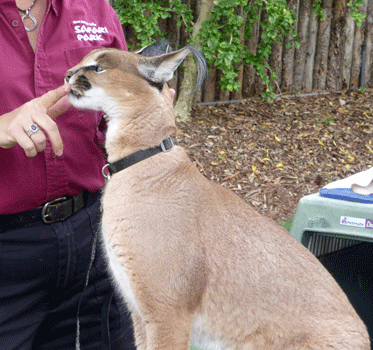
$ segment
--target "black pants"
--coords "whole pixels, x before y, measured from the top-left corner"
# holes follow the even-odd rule
[[[79,299],[84,286],[94,235],[99,230],[100,220],[100,203],[99,194],[90,196],[86,207],[64,221],[48,225],[41,222],[20,228],[0,233],[0,350],[75,349],[76,327],[76,318]],[[112,291],[103,256],[101,244],[99,239],[94,263],[90,272],[89,283],[83,295],[80,313],[80,336],[81,350],[102,349],[101,323],[102,319],[101,314],[103,304]],[[131,321],[123,303],[114,295],[109,314],[111,343],[112,350],[126,349],[135,349]]]

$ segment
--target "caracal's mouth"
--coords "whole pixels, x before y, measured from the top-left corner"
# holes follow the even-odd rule
[[[78,98],[82,97],[83,95],[83,93],[78,90],[77,89],[77,88],[72,86],[71,89],[70,94],[75,97]]]

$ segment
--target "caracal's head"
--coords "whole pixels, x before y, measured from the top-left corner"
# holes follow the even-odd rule
[[[198,72],[198,78],[195,91],[202,85],[206,72],[206,64],[202,55],[193,46],[188,46],[180,50],[152,57],[147,57],[135,53],[114,49],[97,49],[86,55],[79,64],[68,71],[65,76],[65,81],[71,85],[71,91],[68,98],[74,107],[102,111],[111,116],[122,114],[128,109],[144,106],[150,101],[164,93],[164,84],[173,77],[174,72],[191,51],[196,57]]]

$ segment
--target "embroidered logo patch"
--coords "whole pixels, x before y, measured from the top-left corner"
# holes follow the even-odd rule
[[[74,28],[76,36],[79,41],[104,41],[103,37],[102,36],[106,34],[108,34],[108,30],[106,26],[104,27],[99,27],[96,23],[92,22],[90,23],[83,20],[76,20],[78,21],[73,21]]]

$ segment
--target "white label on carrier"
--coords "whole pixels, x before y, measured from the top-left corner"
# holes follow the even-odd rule
[[[345,216],[341,216],[340,219],[340,224],[345,226],[349,226],[356,227],[365,228],[366,224],[366,219],[360,218],[349,217]]]

